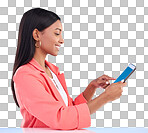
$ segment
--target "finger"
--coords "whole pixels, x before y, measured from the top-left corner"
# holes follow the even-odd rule
[[[114,77],[110,77],[110,76],[104,74],[102,77],[112,78],[116,79]]]
[[[99,83],[99,85],[98,86],[102,88],[103,88],[107,85],[106,82],[106,81]]]
[[[106,85],[106,82],[103,82],[99,84],[100,87],[104,87],[102,86]]]
[[[124,82],[120,81],[116,83],[122,84],[120,85],[123,87],[127,85],[127,83],[126,82],[122,83]]]
[[[114,78],[103,78],[105,79],[101,79],[104,80],[108,81],[111,80],[117,80]]]
[[[110,77],[112,78],[108,78],[107,80],[116,80],[116,78]]]
[[[106,89],[110,84],[111,83],[104,85],[103,88]]]
[[[110,76],[103,74],[105,75],[100,76],[103,77],[109,78],[113,78],[115,77],[110,77]]]
[[[106,85],[110,84],[110,82],[108,81],[106,81]]]
[[[104,89],[111,84],[109,83],[111,82],[106,81],[108,82],[102,82],[100,85],[100,87]]]
[[[128,84],[125,82],[124,81],[123,86],[126,86]]]

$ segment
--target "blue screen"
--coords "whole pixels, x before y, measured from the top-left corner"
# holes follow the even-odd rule
[[[129,67],[127,67],[122,73],[114,82],[115,83],[120,81],[124,79],[127,79],[125,78],[129,76],[128,75],[134,70]]]

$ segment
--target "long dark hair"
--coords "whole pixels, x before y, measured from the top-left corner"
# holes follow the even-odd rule
[[[24,13],[19,26],[19,30],[17,46],[16,54],[13,68],[13,72],[11,82],[11,88],[13,95],[14,100],[17,106],[20,107],[17,101],[16,95],[15,93],[13,77],[17,69],[21,66],[25,64],[29,63],[34,56],[35,50],[35,45],[36,41],[34,39],[32,35],[34,29],[36,28],[40,31],[44,31],[43,30],[51,25],[58,20],[62,21],[61,20],[60,17],[56,14],[54,12],[50,11],[40,8],[33,8]]]

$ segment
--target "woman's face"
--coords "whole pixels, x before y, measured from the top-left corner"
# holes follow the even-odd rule
[[[62,37],[62,24],[60,20],[57,20],[56,22],[51,25],[42,32],[38,33],[40,34],[41,47],[40,47],[42,51],[46,54],[50,54],[54,56],[57,56],[60,46],[60,45],[64,43],[64,41]]]

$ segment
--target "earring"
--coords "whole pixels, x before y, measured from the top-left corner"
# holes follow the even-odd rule
[[[35,47],[39,48],[39,45],[38,47],[36,43],[35,46]]]
[[[37,46],[37,42],[35,45],[37,48],[41,47],[41,42],[40,40],[39,43],[40,46]]]
[[[41,45],[41,40],[40,42],[40,47]]]

